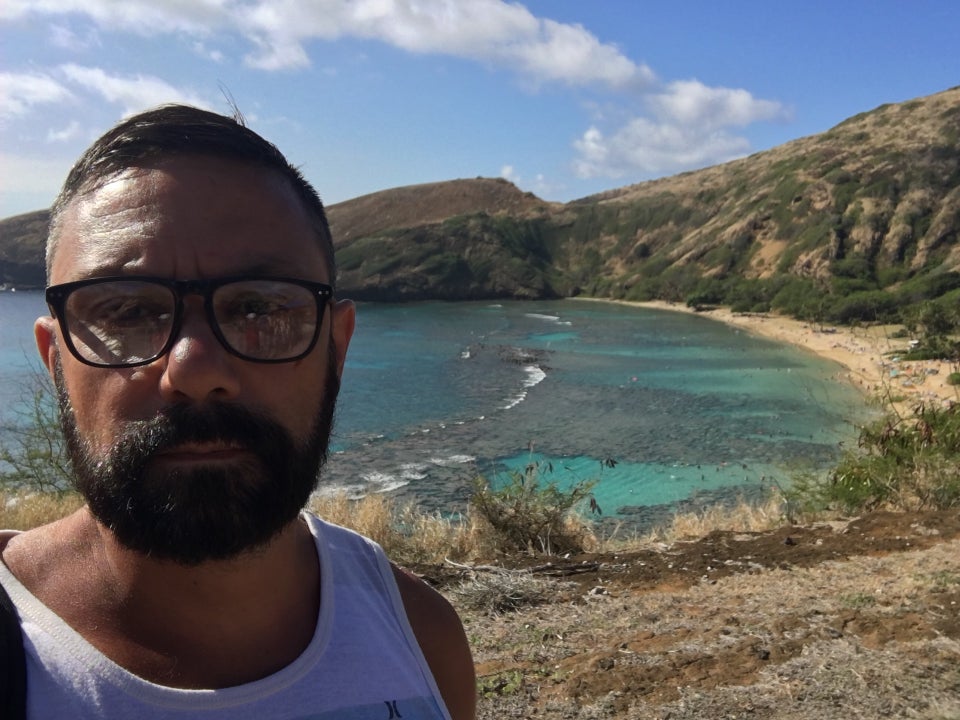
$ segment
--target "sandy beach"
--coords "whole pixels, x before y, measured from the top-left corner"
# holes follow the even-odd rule
[[[947,385],[947,377],[952,372],[959,372],[960,368],[945,361],[901,361],[897,354],[907,348],[908,339],[892,337],[898,326],[846,327],[822,326],[773,314],[738,314],[725,307],[698,312],[684,305],[659,301],[634,303],[620,300],[624,304],[701,315],[745,330],[770,339],[800,347],[842,365],[838,378],[849,382],[869,395],[891,403],[900,412],[908,412],[920,402],[947,405],[960,402],[960,386]]]
[[[844,366],[838,376],[883,401],[888,401],[901,411],[907,411],[922,401],[944,405],[960,401],[960,386],[947,385],[948,374],[960,370],[945,361],[901,361],[898,354],[907,348],[908,339],[891,337],[899,326],[841,327],[820,325],[771,314],[737,314],[726,308],[716,308],[699,314],[774,340],[798,346]],[[641,304],[658,309],[692,313],[697,312],[684,305],[661,302]]]

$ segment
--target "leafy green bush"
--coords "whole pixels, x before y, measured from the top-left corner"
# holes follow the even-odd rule
[[[829,320],[843,324],[851,324],[857,322],[869,322],[888,321],[895,318],[898,310],[896,298],[885,291],[878,290],[855,292],[845,297],[839,297],[828,311]]]
[[[717,305],[724,302],[726,295],[726,290],[722,281],[716,278],[704,278],[697,285],[693,292],[686,297],[685,302],[687,306],[699,309],[704,306]]]
[[[833,276],[868,281],[872,283],[874,280],[874,270],[872,265],[867,258],[860,256],[855,256],[840,260],[836,260],[830,265],[830,270]]]
[[[733,312],[743,313],[750,312],[768,312],[771,308],[773,296],[778,292],[780,287],[779,283],[767,280],[751,279],[738,279],[728,285],[726,300]]]
[[[791,488],[792,500],[807,509],[836,508],[848,514],[884,508],[899,510],[947,509],[960,507],[960,403],[947,408],[919,405],[911,415],[904,417],[892,414],[862,429],[859,440],[860,452],[849,452],[823,480],[805,478]]]
[[[485,478],[477,478],[471,502],[472,510],[485,519],[502,539],[502,546],[510,550],[547,553],[582,552],[591,533],[582,519],[575,515],[574,509],[589,497],[596,481],[579,481],[567,490],[560,489],[554,481],[541,483],[541,463],[533,462],[522,472],[511,472],[503,486],[494,490]]]
[[[816,309],[823,303],[823,296],[812,279],[790,276],[783,279],[781,287],[776,291],[771,300],[772,308],[805,320],[812,319],[816,313]]]
[[[898,295],[902,303],[909,304],[940,297],[951,291],[960,289],[960,273],[952,271],[917,276],[904,282],[898,291]]]

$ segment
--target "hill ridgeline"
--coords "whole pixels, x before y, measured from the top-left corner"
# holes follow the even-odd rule
[[[837,321],[878,318],[919,301],[960,302],[960,87],[904,103],[885,105],[846,120],[831,130],[718,166],[612,190],[564,204],[546,202],[502,179],[464,179],[384,190],[327,207],[337,251],[339,293],[359,300],[406,301],[427,299],[552,298],[583,294],[600,297],[732,304],[744,310],[778,308],[799,315],[826,315]],[[0,282],[10,286],[42,286],[46,210],[0,220]]]

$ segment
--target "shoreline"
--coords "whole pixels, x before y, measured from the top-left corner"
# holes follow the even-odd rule
[[[921,402],[945,407],[960,402],[960,386],[947,385],[947,376],[958,369],[945,360],[902,361],[896,355],[906,347],[907,339],[892,337],[892,333],[900,327],[895,325],[862,327],[830,326],[818,328],[812,323],[774,314],[734,313],[727,306],[698,311],[685,305],[663,301],[633,301],[580,297],[572,299],[594,302],[607,302],[638,307],[697,315],[808,351],[843,366],[835,377],[858,388],[869,397],[890,405],[901,415],[907,415]]]

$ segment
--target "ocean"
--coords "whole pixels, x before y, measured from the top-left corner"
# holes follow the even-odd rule
[[[328,463],[323,473],[321,492],[390,493],[430,511],[454,513],[465,509],[474,478],[483,475],[495,483],[534,464],[543,479],[564,487],[579,481],[596,481],[594,495],[605,516],[641,523],[655,512],[759,493],[766,485],[786,485],[796,473],[821,470],[833,463],[870,411],[858,390],[836,379],[840,366],[794,348],[783,346],[699,316],[608,303],[566,300],[527,302],[429,302],[398,305],[359,304],[357,329],[348,356]],[[45,309],[41,292],[0,293],[0,441],[8,436],[39,366],[33,346],[32,322]]]

